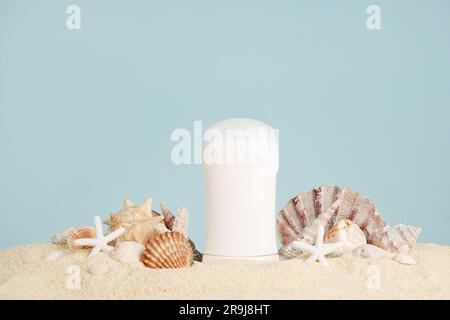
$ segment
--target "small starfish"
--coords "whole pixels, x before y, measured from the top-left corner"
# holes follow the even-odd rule
[[[89,255],[89,257],[95,256],[101,251],[108,253],[112,250],[112,247],[108,247],[108,243],[114,240],[123,234],[125,231],[124,227],[119,228],[105,236],[103,233],[102,222],[99,216],[95,216],[94,220],[96,233],[96,239],[90,239],[86,238],[82,239],[78,239],[74,241],[74,244],[78,246],[89,246],[93,247]]]
[[[324,227],[321,225],[319,225],[317,230],[315,242],[314,246],[313,246],[301,241],[293,241],[292,246],[299,249],[305,253],[310,255],[306,262],[311,263],[318,261],[324,266],[328,266],[328,263],[325,257],[327,255],[340,251],[344,246],[342,242],[326,244],[323,243],[324,235]]]

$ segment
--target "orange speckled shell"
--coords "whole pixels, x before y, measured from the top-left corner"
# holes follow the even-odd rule
[[[142,261],[146,267],[156,269],[165,269],[182,268],[190,266],[193,262],[193,253],[191,245],[185,237],[180,232],[166,232],[155,236],[148,240],[145,246],[145,250],[141,257]]]

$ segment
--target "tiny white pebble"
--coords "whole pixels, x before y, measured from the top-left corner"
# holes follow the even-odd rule
[[[107,264],[103,263],[97,263],[92,265],[88,268],[88,272],[93,276],[97,276],[106,274],[109,270],[109,266]]]
[[[393,260],[397,261],[399,263],[407,265],[413,265],[417,264],[416,260],[414,258],[407,254],[403,253],[400,253],[395,256],[394,256]]]
[[[60,257],[62,255],[66,252],[66,250],[62,250],[58,249],[59,250],[53,250],[48,253],[43,259],[46,261],[53,261]]]

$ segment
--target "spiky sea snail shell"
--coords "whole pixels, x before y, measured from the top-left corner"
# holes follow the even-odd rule
[[[192,248],[188,240],[179,232],[165,232],[167,233],[159,234],[148,240],[145,246],[145,250],[140,258],[146,267],[156,269],[168,269],[189,267],[193,262],[193,253]]]
[[[91,247],[89,246],[84,246],[80,247],[75,245],[74,241],[78,239],[91,239],[96,238],[95,228],[93,227],[78,227],[80,228],[73,229],[69,234],[67,238],[67,243],[68,247],[72,250],[77,249],[88,249]]]
[[[123,206],[119,212],[111,214],[109,219],[103,222],[109,226],[109,231],[111,232],[116,230],[121,227],[125,228],[126,231],[113,243],[114,245],[123,241],[134,241],[143,244],[150,238],[158,233],[160,228],[156,225],[160,224],[160,227],[164,227],[163,217],[158,213],[152,210],[152,199],[148,198],[145,202],[139,205],[134,205],[129,199],[125,199]]]

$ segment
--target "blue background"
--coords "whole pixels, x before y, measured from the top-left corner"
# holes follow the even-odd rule
[[[205,127],[225,118],[246,116],[261,120],[280,130],[280,169],[278,179],[278,208],[296,193],[324,183],[350,186],[373,199],[388,222],[418,225],[424,229],[421,241],[450,244],[449,166],[450,160],[450,1],[286,1],[238,0],[100,1],[33,1],[1,0],[0,6],[0,247],[46,241],[55,232],[68,226],[91,225],[95,214],[107,215],[119,209],[126,195],[138,203],[151,195],[155,201],[164,200],[172,209],[187,205],[191,215],[191,235],[202,249],[204,238],[204,192],[201,166],[174,166],[170,160],[171,132],[178,127],[193,130],[193,120],[202,120]],[[371,31],[366,28],[366,8],[371,4],[380,5],[382,15],[382,30]],[[66,27],[66,8],[71,3],[81,7],[81,30],[70,31]]]

